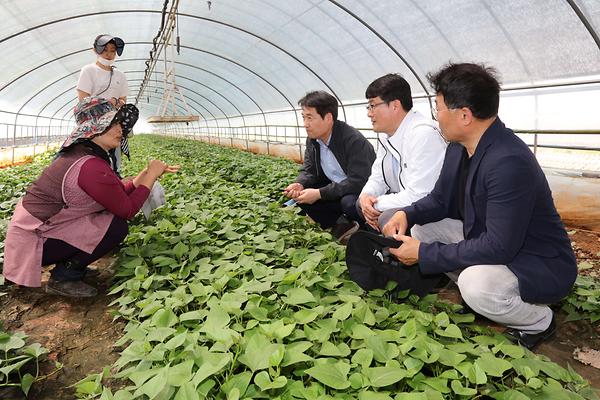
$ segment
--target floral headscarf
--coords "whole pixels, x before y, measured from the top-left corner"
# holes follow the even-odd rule
[[[115,122],[121,123],[123,135],[121,146],[123,153],[129,157],[128,145],[126,137],[131,131],[137,121],[139,114],[138,108],[131,104],[127,104],[123,106],[118,110],[106,99],[98,97],[85,97],[74,109],[74,114],[77,126],[60,148],[64,149],[81,140],[90,140],[95,137],[102,134]]]

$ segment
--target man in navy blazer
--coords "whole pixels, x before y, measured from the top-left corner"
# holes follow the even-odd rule
[[[500,88],[493,69],[478,64],[449,64],[437,73],[427,75],[436,93],[437,119],[444,137],[450,141],[439,178],[432,192],[422,199],[398,211],[384,228],[384,233],[404,242],[401,247],[389,250],[406,265],[417,264],[423,274],[446,273],[456,281],[464,301],[475,312],[510,328],[507,332],[509,336],[526,347],[531,348],[554,333],[556,328],[552,311],[548,306],[569,294],[577,274],[576,260],[567,233],[555,207],[545,175],[527,145],[505,126],[497,116]],[[413,225],[412,237],[405,236],[406,230]],[[444,224],[426,224],[444,220]]]

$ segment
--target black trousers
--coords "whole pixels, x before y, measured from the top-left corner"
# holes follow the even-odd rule
[[[358,198],[358,194],[349,194],[342,197],[341,199],[332,201],[319,200],[312,204],[298,204],[302,209],[309,216],[325,230],[334,226],[339,217],[344,214],[350,219],[356,221],[360,221],[355,205]]]
[[[56,239],[47,239],[44,245],[43,250],[42,265],[56,264],[54,268],[51,272],[51,277],[57,281],[74,281],[83,279],[87,266],[105,255],[123,241],[128,232],[128,225],[126,220],[115,216],[103,238],[91,254],[85,252],[63,241]]]

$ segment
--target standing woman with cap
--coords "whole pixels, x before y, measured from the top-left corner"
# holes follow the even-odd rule
[[[6,235],[3,276],[16,284],[32,287],[41,287],[41,273],[43,265],[55,264],[46,287],[48,293],[72,297],[91,297],[97,295],[97,289],[83,282],[87,270],[87,266],[112,250],[126,237],[128,230],[127,220],[132,218],[140,209],[156,180],[165,173],[175,172],[180,168],[154,160],[130,182],[123,184],[110,166],[108,152],[120,145],[121,139],[127,136],[138,118],[138,110],[134,105],[126,104],[117,111],[111,103],[104,99],[96,97],[87,97],[74,109],[77,126],[63,145],[60,156],[53,161],[32,184],[17,205]]]
[[[115,68],[114,64],[116,56],[121,56],[124,49],[124,41],[120,38],[105,34],[96,36],[93,45],[93,50],[97,57],[95,62],[84,66],[80,73],[77,88],[78,99],[80,103],[84,98],[91,96],[96,96],[104,98],[114,105],[117,110],[126,103],[126,99],[129,91],[126,77],[124,73]],[[111,156],[114,170],[118,175],[121,162],[121,153],[125,154],[129,157],[128,141],[124,139],[120,146],[111,152]]]

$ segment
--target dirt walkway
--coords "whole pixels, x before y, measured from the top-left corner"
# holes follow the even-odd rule
[[[113,300],[105,295],[109,286],[107,280],[112,274],[106,269],[112,260],[104,259],[96,263],[102,272],[97,283],[100,295],[91,299],[69,299],[46,294],[43,289],[20,288],[15,286],[10,287],[8,295],[0,298],[0,317],[7,331],[24,331],[29,337],[29,341],[39,342],[49,350],[48,361],[40,364],[42,376],[55,370],[54,360],[63,364],[62,368],[46,380],[33,385],[28,399],[45,400],[58,400],[75,398],[73,389],[67,387],[93,372],[100,372],[104,366],[111,366],[119,356],[111,347],[120,337],[124,324],[120,322],[113,322],[107,305]],[[0,393],[1,399],[25,399],[19,391]]]

